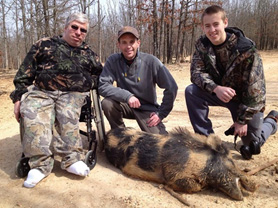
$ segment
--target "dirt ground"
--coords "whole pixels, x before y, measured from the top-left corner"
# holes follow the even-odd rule
[[[0,76],[0,188],[0,208],[25,207],[39,208],[62,207],[70,208],[83,207],[121,208],[126,207],[155,208],[184,207],[184,205],[157,184],[130,178],[124,175],[117,169],[108,163],[103,152],[98,152],[98,157],[97,164],[88,177],[84,179],[66,172],[60,169],[60,162],[56,160],[53,172],[33,189],[27,189],[22,186],[24,179],[18,178],[15,174],[15,166],[21,155],[21,148],[19,132],[19,127],[13,115],[13,105],[9,97],[10,92],[14,89],[12,81],[15,74],[2,73]],[[257,173],[252,177],[260,186],[256,192],[245,197],[243,201],[235,201],[216,189],[208,188],[194,194],[182,194],[182,198],[186,198],[191,207],[212,207],[216,208],[235,207],[244,207],[257,208],[264,207],[271,208],[278,207],[278,165],[277,163]],[[221,108],[212,108],[210,112],[210,117],[213,123],[215,133],[220,136],[225,143],[230,149],[235,162],[241,169],[247,168],[251,170],[272,160],[278,158],[278,137],[277,133],[269,138],[269,139],[262,149],[262,153],[249,161],[242,160],[241,156],[234,149],[232,136],[225,136],[224,132],[232,123],[228,110]],[[184,89],[190,83],[189,76],[189,62],[178,66],[167,66],[176,80],[179,86],[178,95],[172,112],[164,121],[168,131],[177,126],[185,126],[192,132],[192,128],[188,116],[184,98]],[[261,52],[264,64],[267,89],[267,97],[266,114],[273,109],[278,110],[278,51]],[[125,125],[138,128],[135,122],[127,120]],[[105,124],[106,130],[110,130],[108,123],[105,119]],[[159,89],[159,99],[162,99],[162,91]]]

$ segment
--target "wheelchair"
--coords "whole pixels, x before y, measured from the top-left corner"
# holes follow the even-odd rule
[[[104,148],[104,144],[105,130],[104,121],[101,107],[100,98],[96,88],[90,89],[90,95],[86,97],[86,103],[81,109],[81,113],[79,121],[86,123],[86,131],[80,130],[80,134],[87,137],[88,143],[89,141],[89,146],[88,151],[85,157],[85,162],[90,169],[90,170],[94,168],[96,164],[97,160],[97,149],[102,152]],[[29,158],[25,156],[22,152],[21,158],[16,165],[16,175],[21,178],[23,178],[27,176],[30,169],[29,163]],[[24,131],[22,119],[20,121],[20,137],[22,142],[23,136],[23,131]],[[96,130],[93,130],[92,125],[93,120],[95,124]]]

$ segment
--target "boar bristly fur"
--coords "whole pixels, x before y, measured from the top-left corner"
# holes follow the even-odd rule
[[[242,191],[249,191],[254,192],[258,186],[243,172],[238,169],[230,156],[227,148],[221,143],[221,139],[215,135],[211,135],[207,137],[192,133],[184,128],[178,128],[166,135],[162,135],[152,134],[136,130],[132,128],[118,128],[109,131],[106,136],[105,147],[105,152],[109,162],[123,171],[127,175],[144,180],[151,181],[167,185],[176,191],[191,193],[199,191],[205,187],[209,186],[214,187],[224,192],[234,199],[239,200],[243,199]]]

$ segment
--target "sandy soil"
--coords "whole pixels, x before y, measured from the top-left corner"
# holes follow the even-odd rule
[[[21,155],[21,148],[18,124],[14,118],[13,113],[13,105],[8,96],[13,89],[13,81],[14,74],[1,73],[0,78],[0,170],[0,208],[21,207],[43,208],[54,207],[65,207],[69,208],[82,207],[97,207],[108,208],[113,207],[117,208],[128,207],[150,207],[155,208],[184,207],[184,205],[172,196],[157,184],[133,179],[124,175],[117,169],[108,163],[103,152],[98,152],[98,157],[97,164],[88,177],[84,179],[61,170],[59,160],[56,161],[54,169],[51,175],[41,182],[34,189],[29,189],[22,187],[24,179],[18,178],[15,174],[15,166]],[[265,207],[269,208],[278,207],[278,165],[277,163],[251,176],[260,186],[256,192],[244,198],[244,201],[235,201],[216,189],[208,188],[194,194],[183,194],[182,197],[186,199],[192,207],[253,207]],[[249,161],[244,161],[239,154],[234,148],[232,136],[225,136],[224,132],[232,123],[229,113],[226,109],[220,108],[212,108],[210,114],[216,134],[218,134],[230,149],[236,164],[242,169],[248,168],[250,170],[262,165],[271,160],[278,158],[278,145],[277,134],[271,136],[262,149],[262,153]],[[189,63],[176,66],[167,66],[178,83],[179,89],[178,94],[173,111],[164,121],[168,131],[177,126],[184,126],[193,131],[188,116],[184,99],[184,89],[190,83],[189,76]],[[267,88],[267,100],[266,113],[273,109],[278,109],[278,61],[278,51],[272,51],[268,52],[261,52],[264,64]],[[126,121],[127,126],[137,127],[136,123],[132,121]],[[106,130],[109,130],[109,125],[105,119]],[[162,98],[162,90],[159,90],[159,99]]]

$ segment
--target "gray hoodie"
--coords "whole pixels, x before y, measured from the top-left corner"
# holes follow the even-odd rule
[[[122,55],[119,53],[111,55],[107,60],[99,79],[99,94],[104,97],[108,97],[119,102],[127,103],[129,99],[133,95],[138,98],[141,104],[140,110],[143,110],[156,112],[161,120],[168,116],[173,107],[173,104],[176,97],[178,86],[167,68],[163,65],[159,59],[152,55],[140,52],[138,52],[136,58],[130,66],[127,65]],[[156,85],[164,90],[164,95],[160,106],[157,102]],[[112,84],[116,82],[116,86]]]

